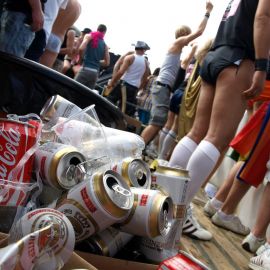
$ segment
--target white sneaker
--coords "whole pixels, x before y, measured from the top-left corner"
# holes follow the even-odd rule
[[[183,234],[188,236],[194,239],[208,241],[212,239],[212,234],[201,226],[193,215],[193,214],[190,207],[187,211],[187,217],[185,222],[184,223],[182,231]]]
[[[243,249],[250,252],[255,253],[260,246],[264,245],[265,241],[265,239],[259,239],[251,233],[249,233],[243,241],[242,244]]]
[[[266,250],[266,251],[259,255],[251,258],[250,261],[249,265],[248,265],[251,269],[256,270],[270,270],[270,250]]]
[[[232,216],[234,217],[230,220],[225,220],[220,217],[219,212],[216,212],[211,219],[213,224],[217,225],[218,226],[231,231],[238,234],[243,235],[247,235],[250,233],[250,229],[242,224],[240,220],[237,216]]]
[[[219,209],[220,208],[215,208],[211,201],[212,200],[208,200],[203,209],[205,215],[209,217],[212,217]]]
[[[267,250],[270,249],[270,245],[267,241],[266,243],[262,245],[262,246],[257,249],[256,254],[256,255],[260,255],[261,254]]]

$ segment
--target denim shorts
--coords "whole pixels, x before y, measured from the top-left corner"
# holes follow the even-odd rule
[[[163,127],[165,123],[166,123],[169,109],[170,99],[170,90],[166,87],[154,83],[151,88],[152,106],[151,110],[151,114],[149,124],[150,124]]]
[[[24,57],[27,50],[31,44],[35,36],[35,34],[32,30],[30,25],[25,24],[26,15],[24,13],[4,10],[1,16],[1,20],[0,43],[0,51],[2,51],[15,55],[19,57]]]
[[[180,106],[182,99],[184,91],[184,89],[180,88],[176,90],[173,94],[170,101],[170,108],[169,108],[173,113],[178,114],[180,109]]]

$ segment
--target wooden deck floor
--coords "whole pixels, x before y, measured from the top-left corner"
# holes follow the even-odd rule
[[[202,225],[213,234],[213,239],[210,241],[204,241],[194,240],[186,236],[182,236],[181,243],[184,249],[205,264],[212,270],[245,270],[249,269],[248,266],[249,259],[253,256],[251,253],[247,252],[241,247],[241,243],[244,237],[233,233],[218,227],[212,224],[211,220],[203,214],[203,208],[202,204],[195,201],[194,204],[194,211],[197,218],[201,225]]]

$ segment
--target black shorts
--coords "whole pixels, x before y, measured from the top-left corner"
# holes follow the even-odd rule
[[[212,51],[209,51],[206,56],[203,62],[202,66],[200,70],[200,76],[201,76],[203,80],[212,85],[215,85],[217,80],[218,76],[222,70],[230,66],[235,66],[233,65],[239,66],[242,60],[246,57],[246,53],[244,49],[235,47],[227,46],[221,46]]]
[[[180,88],[176,90],[171,97],[170,101],[170,105],[169,110],[174,113],[177,114],[179,113],[180,107],[180,106],[182,99],[184,91],[184,89]]]

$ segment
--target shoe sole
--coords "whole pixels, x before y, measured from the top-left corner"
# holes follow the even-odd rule
[[[255,270],[265,270],[266,268],[256,265],[252,263],[249,263],[248,265],[250,269]]]

